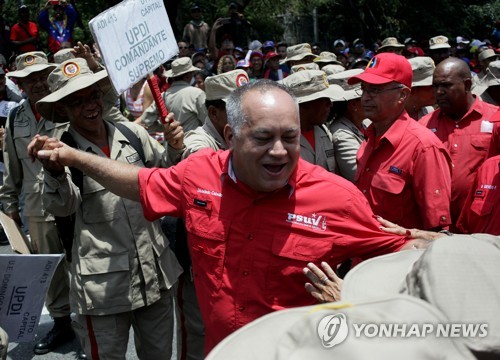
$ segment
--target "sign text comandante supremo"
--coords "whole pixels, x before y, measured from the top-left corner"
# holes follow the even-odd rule
[[[145,21],[127,31],[126,36],[128,43],[131,45],[130,50],[115,60],[114,65],[116,69],[120,71],[123,68],[133,64],[136,60],[149,53],[163,41],[167,41],[167,35],[164,30],[162,30],[155,34],[151,34],[146,21]],[[147,59],[133,67],[128,73],[129,78],[132,83],[143,77],[144,72],[148,72],[152,71],[167,60],[164,52],[160,49],[150,55]]]

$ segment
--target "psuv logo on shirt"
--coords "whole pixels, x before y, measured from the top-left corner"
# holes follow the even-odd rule
[[[298,214],[288,213],[286,222],[310,228],[316,230],[325,231],[327,226],[326,217],[322,215],[318,215],[314,213],[310,216],[307,216]]]

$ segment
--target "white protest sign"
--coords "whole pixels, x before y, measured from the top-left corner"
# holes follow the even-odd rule
[[[52,254],[48,255],[0,255],[0,323],[2,327],[8,334],[10,342],[30,342],[34,339],[38,326],[46,294],[54,272],[60,260],[64,257],[62,254]]]
[[[89,26],[102,54],[110,78],[116,92],[120,94],[151,72],[178,53],[177,41],[174,36],[166,11],[163,0],[125,0],[95,17],[89,22]]]
[[[7,118],[9,113],[11,109],[18,105],[18,103],[11,101],[7,101],[3,100],[1,101],[0,102],[0,117],[4,117]]]

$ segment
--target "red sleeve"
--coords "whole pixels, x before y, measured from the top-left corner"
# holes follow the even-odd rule
[[[500,120],[499,120],[495,122],[491,139],[491,145],[490,143],[488,158],[490,158],[497,155],[500,155]]]
[[[151,221],[155,220],[163,216],[168,215],[176,217],[182,217],[184,205],[183,186],[183,174],[187,161],[182,161],[177,165],[167,169],[161,168],[144,168],[139,171],[139,182],[141,202],[145,218]]]
[[[443,228],[451,224],[450,204],[451,198],[451,179],[452,163],[451,158],[448,153],[443,147],[431,146],[420,150],[415,159],[413,179],[413,191],[419,207],[424,229],[430,229],[438,227]]]
[[[341,237],[343,239],[339,242],[345,244],[345,252],[349,257],[354,258],[359,257],[365,259],[381,255],[398,251],[405,244],[408,239],[405,237],[386,233],[380,230],[380,223],[376,220],[369,204],[366,198],[359,190],[355,189],[356,191],[348,202],[343,203],[347,211],[348,215],[344,220],[335,224],[336,229],[335,232],[339,234],[339,241]]]
[[[460,232],[466,234],[470,234],[470,229],[469,223],[471,216],[471,206],[474,198],[474,194],[477,187],[478,182],[478,178],[477,173],[473,182],[465,202],[456,225]]]

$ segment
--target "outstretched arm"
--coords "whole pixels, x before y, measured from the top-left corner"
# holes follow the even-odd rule
[[[28,147],[28,152],[33,160],[37,159],[41,161],[44,167],[53,174],[61,173],[64,169],[64,166],[75,167],[101,184],[107,189],[119,196],[136,201],[140,201],[138,178],[139,167],[98,156],[93,154],[71,148],[57,139],[36,135]]]

